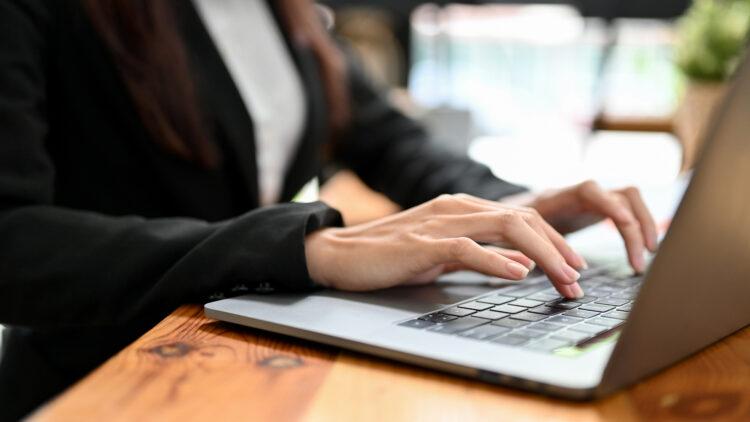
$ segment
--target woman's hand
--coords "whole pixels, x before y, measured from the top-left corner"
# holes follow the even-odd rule
[[[584,294],[577,282],[579,275],[576,269],[586,268],[586,262],[568,246],[562,235],[550,226],[534,209],[507,205],[466,195],[445,195],[419,206],[391,216],[358,226],[322,229],[309,235],[305,243],[308,270],[312,279],[322,285],[343,290],[360,291],[379,289],[402,284],[431,282],[440,274],[458,269],[467,269],[507,279],[519,280],[525,278],[533,261],[543,269],[561,295],[571,298],[580,297]],[[481,246],[476,242],[499,245],[509,245],[522,253],[491,249]]]
[[[655,252],[657,248],[657,229],[653,218],[644,203],[638,190],[632,187],[607,192],[594,182],[588,181],[572,187],[546,192],[539,195],[529,194],[522,194],[503,199],[504,203],[532,207],[560,233],[570,233],[597,222],[605,218],[611,218],[621,234],[627,249],[630,263],[637,272],[643,272],[645,268],[644,249]]]

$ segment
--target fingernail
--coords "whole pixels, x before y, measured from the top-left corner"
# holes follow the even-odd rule
[[[583,297],[584,297],[584,293],[582,289],[578,283],[576,282],[570,286],[571,292],[572,292],[575,299],[579,299]]]
[[[535,269],[536,267],[536,263],[533,261],[531,261],[530,265],[528,267],[529,271],[531,271]]]
[[[651,252],[655,253],[657,251],[658,247],[658,239],[657,237],[653,237],[651,241]]]
[[[524,278],[528,275],[529,269],[522,265],[518,263],[514,262],[507,263],[507,268],[510,274],[514,277],[520,279]]]
[[[567,264],[563,264],[563,271],[568,279],[570,283],[576,282],[580,277],[580,274]]]
[[[588,269],[589,269],[589,265],[585,259],[580,255],[577,256],[579,257],[581,264],[581,268],[585,270]]]
[[[635,255],[634,260],[634,266],[636,271],[640,273],[644,272],[645,270],[645,259],[643,253],[640,253]]]

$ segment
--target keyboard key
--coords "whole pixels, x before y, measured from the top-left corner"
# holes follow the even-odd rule
[[[608,328],[613,328],[623,323],[623,320],[611,318],[601,317],[597,317],[599,318],[594,318],[587,321],[587,323],[604,326]]]
[[[580,270],[579,272],[581,276],[580,280],[585,280],[590,279],[605,272],[606,270],[605,268],[599,267],[591,267],[589,268]]]
[[[436,324],[440,324],[457,319],[457,317],[441,313],[433,313],[419,317],[419,319],[431,322]]]
[[[459,317],[467,316],[472,314],[476,312],[475,310],[455,307],[441,311],[444,314],[451,315]]]
[[[529,312],[545,315],[553,315],[564,312],[564,309],[554,308],[544,305],[543,305],[530,309],[529,308]]]
[[[623,320],[627,319],[630,313],[626,312],[617,310],[618,311],[612,311],[607,313],[603,315],[605,317],[618,319]]]
[[[442,333],[451,334],[456,333],[470,329],[489,323],[489,320],[480,319],[469,316],[451,321],[428,328],[428,330]]]
[[[584,304],[592,302],[598,299],[599,298],[595,296],[585,295],[584,297],[573,300],[573,302]]]
[[[618,307],[618,310],[621,311],[626,312],[630,312],[632,309],[632,304],[628,304]]]
[[[553,333],[551,338],[565,340],[569,341],[573,344],[577,344],[591,337],[592,335],[588,333],[580,331],[568,330]]]
[[[597,286],[596,290],[604,291],[605,292],[609,292],[610,294],[618,292],[622,290],[622,288],[612,283],[608,282],[607,283],[603,283]]]
[[[548,288],[543,290],[538,293],[552,295],[556,298],[560,299],[561,297],[557,291],[554,287],[550,287]]]
[[[554,308],[563,309],[567,310],[576,308],[582,305],[581,304],[581,303],[576,302],[568,300],[569,299],[561,299],[561,300],[550,302],[546,305]]]
[[[515,335],[513,333],[505,335],[490,340],[491,342],[506,345],[516,346],[517,345],[521,345],[529,341],[529,338],[522,336]]]
[[[632,276],[634,277],[629,277],[618,280],[619,283],[623,283],[629,285],[635,285],[640,284],[643,280],[643,276]]]
[[[514,331],[514,334],[523,336],[527,337],[531,339],[544,337],[544,336],[548,334],[547,332],[535,330],[528,328],[524,328],[519,330]]]
[[[518,288],[514,288],[510,290],[503,290],[501,295],[512,296],[518,298],[525,297],[538,292],[544,290],[548,287],[548,283],[538,283],[536,284],[528,285]]]
[[[598,276],[594,277],[592,277],[588,279],[579,281],[580,282],[582,282],[586,284],[597,285],[597,286],[608,282],[612,280],[608,277]]]
[[[615,308],[613,306],[597,304],[595,303],[589,303],[591,304],[586,304],[582,305],[579,309],[581,310],[585,310],[597,312],[601,313],[609,311]]]
[[[494,311],[503,312],[508,314],[512,314],[519,313],[527,310],[525,309],[527,308],[519,307],[505,304],[503,305],[496,306],[491,309]]]
[[[485,340],[511,331],[511,329],[509,328],[499,326],[489,325],[483,325],[473,329],[468,330],[458,334],[460,336],[480,340]]]
[[[624,289],[628,288],[632,286],[632,283],[626,280],[619,280],[612,283],[611,284],[620,288]]]
[[[491,304],[478,302],[477,301],[473,301],[471,302],[465,303],[458,305],[458,307],[468,309],[479,311],[485,310],[490,308],[494,305]]]
[[[569,325],[575,324],[580,322],[584,319],[567,316],[562,315],[558,315],[556,316],[551,317],[545,322],[550,322],[562,324]]]
[[[624,299],[611,298],[607,298],[596,301],[596,303],[601,304],[615,306],[621,306],[626,304],[631,301]]]
[[[515,298],[513,297],[498,295],[494,295],[492,296],[484,297],[477,300],[478,302],[494,304],[495,305],[501,305],[515,300]]]
[[[620,292],[610,296],[610,298],[619,299],[632,300],[638,295],[634,292]]]
[[[473,315],[473,317],[491,320],[496,320],[507,317],[510,314],[500,312],[496,312],[491,310],[486,310],[477,313]]]
[[[550,352],[560,348],[569,346],[573,343],[567,340],[561,339],[554,339],[551,338],[547,339],[543,339],[532,342],[523,347],[529,349]]]
[[[542,305],[544,304],[544,302],[522,298],[509,303],[508,305],[530,308]]]
[[[576,331],[580,331],[594,336],[599,334],[610,329],[604,326],[588,324],[587,322],[582,324],[575,325],[571,327],[570,326],[570,330]]]
[[[427,328],[436,325],[432,322],[419,319],[415,319],[413,320],[408,321],[398,324],[402,326],[421,329],[423,328]]]
[[[495,325],[508,328],[517,328],[522,327],[529,324],[529,321],[518,320],[507,318],[505,318],[492,322],[492,325]]]
[[[574,309],[564,312],[563,315],[565,316],[581,318],[590,318],[599,315],[599,312],[596,312],[578,309]]]
[[[510,318],[515,319],[533,322],[540,321],[546,318],[547,318],[547,316],[528,312],[523,312],[521,313],[515,314],[510,316]]]
[[[548,332],[552,332],[557,331],[566,327],[563,325],[557,324],[544,321],[545,322],[539,322],[528,327],[533,329],[540,330]]]
[[[542,292],[534,294],[528,297],[528,299],[540,301],[545,302],[553,301],[561,298],[560,297],[559,295],[555,294],[541,293]]]

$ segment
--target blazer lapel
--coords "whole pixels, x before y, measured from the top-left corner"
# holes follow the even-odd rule
[[[310,49],[297,46],[290,38],[288,32],[284,30],[277,3],[270,0],[268,3],[283,34],[288,50],[291,54],[303,84],[306,98],[306,125],[301,138],[297,145],[297,150],[287,168],[280,201],[285,202],[290,201],[297,192],[312,178],[317,176],[321,168],[321,145],[327,137],[326,112],[327,107],[318,69],[317,60]]]
[[[185,37],[194,55],[194,68],[198,71],[197,77],[202,96],[209,106],[204,110],[217,124],[216,135],[226,139],[227,147],[236,154],[224,158],[236,161],[253,207],[259,206],[259,193],[254,131],[252,119],[226,66],[192,2],[188,1],[180,12]],[[305,127],[292,159],[287,168],[279,202],[286,202],[292,199],[299,189],[313,177],[317,176],[321,167],[320,146],[327,136],[325,93],[320,82],[316,58],[311,50],[296,46],[287,35],[287,31],[282,31],[286,45],[291,54],[304,88],[307,113]],[[270,0],[269,5],[279,26],[283,29],[276,4]]]
[[[178,2],[185,7],[178,8],[182,30],[192,56],[192,64],[200,95],[205,105],[202,111],[215,126],[211,128],[216,135],[216,141],[222,143],[231,156],[225,156],[223,160],[233,160],[239,171],[241,181],[249,197],[249,203],[253,209],[259,205],[259,194],[253,121],[226,66],[192,2],[193,1]]]

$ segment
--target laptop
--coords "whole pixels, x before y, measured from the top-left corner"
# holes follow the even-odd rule
[[[208,317],[486,381],[563,398],[583,400],[601,397],[634,383],[694,353],[750,324],[750,117],[750,63],[746,60],[736,73],[731,91],[713,120],[704,151],[668,231],[646,274],[637,277],[620,266],[595,268],[583,272],[580,282],[587,296],[576,301],[560,298],[542,272],[522,282],[501,287],[442,281],[427,287],[403,287],[368,293],[329,291],[301,294],[248,295],[209,303],[204,308]]]

